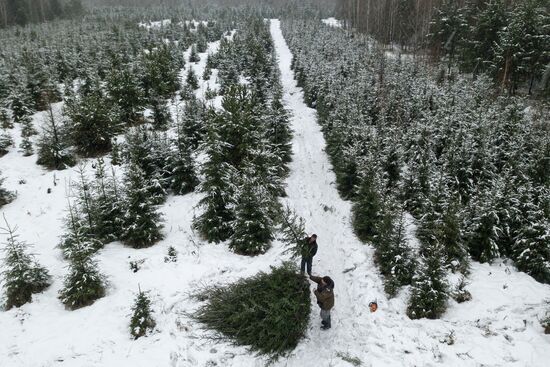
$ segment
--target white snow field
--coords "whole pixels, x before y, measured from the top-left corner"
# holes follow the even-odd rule
[[[66,270],[66,264],[56,246],[63,230],[66,202],[66,185],[77,176],[74,169],[57,172],[46,171],[35,164],[36,157],[22,157],[15,147],[0,162],[5,188],[19,193],[16,200],[1,209],[11,225],[18,225],[20,238],[34,245],[33,250],[41,264],[48,268],[53,277],[53,285],[44,292],[33,296],[33,302],[16,309],[0,312],[0,367],[7,367],[105,367],[266,366],[267,359],[249,354],[245,348],[209,339],[212,334],[187,317],[199,304],[188,295],[203,284],[226,283],[264,271],[288,259],[277,240],[264,256],[246,257],[232,253],[227,246],[203,243],[191,229],[191,223],[200,195],[171,196],[160,209],[165,217],[164,240],[150,248],[135,250],[114,241],[97,254],[101,271],[109,280],[107,295],[90,306],[74,311],[67,311],[57,298]],[[306,337],[290,355],[275,362],[274,366],[304,367],[349,366],[360,361],[362,366],[549,366],[550,357],[550,336],[544,335],[538,320],[550,306],[550,286],[541,284],[501,261],[491,265],[473,263],[469,288],[474,300],[459,305],[451,301],[448,311],[441,320],[410,320],[406,315],[407,289],[389,301],[384,294],[381,278],[374,264],[372,247],[361,243],[353,234],[350,222],[350,204],[339,197],[334,184],[335,178],[324,150],[325,144],[314,110],[304,104],[302,90],[296,86],[290,66],[292,55],[283,37],[278,20],[271,20],[271,29],[281,69],[285,105],[292,114],[293,148],[294,153],[285,201],[306,219],[307,231],[318,233],[319,251],[314,261],[313,272],[319,275],[330,275],[335,281],[336,306],[332,314],[333,328],[322,332],[316,303],[312,300],[312,316]],[[151,335],[133,341],[128,327],[132,303],[139,286],[151,294],[157,327]],[[164,258],[170,245],[178,251],[177,263],[165,263]],[[140,271],[133,273],[129,268],[130,260],[143,260]],[[206,54],[201,54],[202,61],[195,66],[198,76],[202,76]],[[378,300],[379,310],[375,313],[369,313],[368,302]],[[35,126],[40,126],[44,113],[34,115]],[[18,146],[20,137],[18,127],[13,133]],[[213,51],[218,45],[212,42],[208,50]],[[86,170],[91,171],[91,160]]]
[[[329,26],[338,28],[342,28],[342,22],[339,20],[333,17],[328,17],[330,18],[322,19],[322,21],[323,23]]]

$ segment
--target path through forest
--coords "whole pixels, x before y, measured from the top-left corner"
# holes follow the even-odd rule
[[[292,55],[283,37],[279,20],[271,20],[271,31],[278,57],[284,94],[283,99],[285,105],[292,115],[291,126],[294,132],[293,145],[293,160],[290,165],[291,174],[287,182],[288,203],[306,222],[306,229],[309,234],[314,233],[318,234],[319,252],[314,258],[313,273],[320,276],[329,275],[335,280],[336,304],[332,314],[332,330],[326,332],[320,330],[319,307],[313,302],[309,334],[309,341],[300,345],[295,352],[296,358],[305,363],[311,359],[311,344],[318,344],[317,352],[320,358],[327,361],[339,358],[336,353],[348,354],[367,361],[369,350],[376,349],[373,332],[377,317],[382,316],[383,311],[376,315],[369,313],[368,302],[377,299],[384,308],[387,304],[383,291],[382,283],[372,260],[372,249],[359,242],[353,233],[350,223],[351,204],[340,198],[335,186],[335,176],[325,150],[325,140],[316,119],[316,111],[306,106],[302,89],[297,86],[291,66]],[[333,347],[327,348],[320,344],[323,341],[330,342]],[[302,353],[300,349],[308,349],[307,353]]]

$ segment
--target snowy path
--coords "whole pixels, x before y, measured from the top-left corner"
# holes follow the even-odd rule
[[[291,174],[288,180],[288,202],[306,221],[306,231],[318,234],[319,251],[314,260],[313,273],[317,275],[330,275],[335,281],[336,306],[333,312],[333,329],[324,335],[324,331],[319,330],[318,306],[314,304],[313,315],[309,335],[311,340],[298,348],[296,358],[305,362],[311,359],[311,355],[301,353],[301,349],[316,348],[315,354],[323,360],[330,360],[336,357],[335,352],[347,353],[362,358],[370,348],[366,337],[373,321],[368,310],[368,302],[377,299],[382,304],[386,303],[380,278],[372,262],[372,251],[354,236],[350,223],[350,203],[342,200],[335,187],[335,177],[324,149],[325,141],[319,125],[316,121],[316,111],[305,105],[302,90],[296,84],[291,66],[292,55],[283,37],[278,19],[271,22],[271,30],[279,60],[284,92],[283,101],[292,114],[291,124],[294,131],[293,150],[293,161],[290,166]],[[319,341],[331,339],[332,349],[319,345]]]

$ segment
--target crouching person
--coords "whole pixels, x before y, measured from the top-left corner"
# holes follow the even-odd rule
[[[321,329],[325,330],[331,328],[331,317],[330,312],[334,305],[334,282],[329,276],[319,277],[314,276],[310,276],[311,280],[318,284],[318,288],[313,291],[317,299],[317,303],[321,309],[320,313],[322,321],[322,325]]]

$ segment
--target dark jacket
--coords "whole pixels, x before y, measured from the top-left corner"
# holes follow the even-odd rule
[[[317,289],[313,291],[317,299],[317,303],[322,310],[331,310],[334,305],[334,292],[333,290],[334,286],[333,282],[324,286],[321,285],[322,277],[310,276],[310,279],[319,285]]]
[[[308,241],[310,241],[310,237],[306,237],[304,241],[306,242],[306,249],[302,255],[305,258],[313,258],[317,252],[318,248],[318,246],[316,240],[311,243]]]

